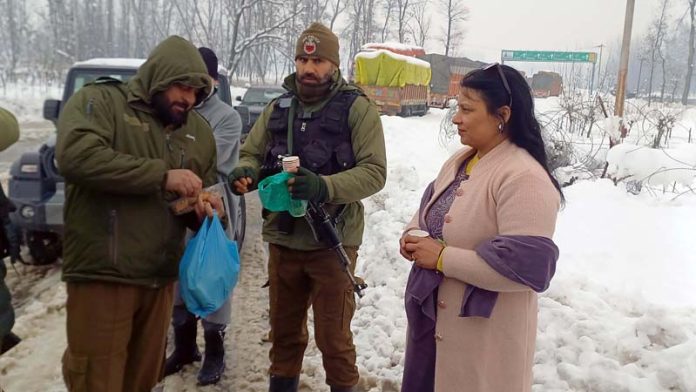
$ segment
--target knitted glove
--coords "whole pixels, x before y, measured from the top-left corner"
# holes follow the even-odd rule
[[[328,188],[326,183],[320,176],[305,168],[299,167],[295,176],[295,181],[292,187],[291,196],[293,199],[308,200],[315,202],[325,202],[328,197]]]
[[[252,168],[244,166],[239,166],[234,168],[228,178],[230,184],[240,179],[246,177],[250,177],[253,183],[248,186],[248,190],[251,191],[257,188],[258,184],[258,178],[256,172]],[[234,186],[231,186],[233,193],[237,194]]]

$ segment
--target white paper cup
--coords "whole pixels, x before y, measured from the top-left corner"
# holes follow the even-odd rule
[[[425,238],[430,236],[430,234],[426,231],[418,229],[413,229],[415,230],[409,230],[407,234],[412,236]]]
[[[293,173],[297,172],[297,169],[300,165],[300,160],[298,156],[289,156],[287,157],[283,157],[282,159],[282,163],[283,171]]]

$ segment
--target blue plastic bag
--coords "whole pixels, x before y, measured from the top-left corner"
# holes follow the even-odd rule
[[[237,282],[240,268],[240,260],[236,242],[227,238],[216,213],[212,219],[206,217],[198,232],[188,243],[181,261],[179,271],[179,282],[180,292],[188,310],[199,317],[203,318],[219,309],[226,300]]]

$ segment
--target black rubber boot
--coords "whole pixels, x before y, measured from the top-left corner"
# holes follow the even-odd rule
[[[165,377],[172,374],[179,372],[184,366],[201,360],[201,355],[196,344],[197,325],[197,321],[194,315],[188,312],[185,307],[175,306],[173,315],[174,339],[175,346],[174,351],[166,360],[164,373]]]
[[[275,376],[271,375],[270,380],[269,388],[269,392],[297,392],[298,389],[299,377],[285,377]]]
[[[17,335],[12,332],[10,332],[3,337],[2,338],[2,344],[0,347],[0,355],[1,355],[8,351],[21,342],[21,340]],[[0,262],[2,262],[1,259]]]
[[[224,338],[226,325],[222,324],[205,324],[204,334],[205,342],[205,353],[203,365],[198,374],[198,381],[199,385],[205,385],[216,384],[220,380],[225,368],[224,353],[225,355],[224,344]]]

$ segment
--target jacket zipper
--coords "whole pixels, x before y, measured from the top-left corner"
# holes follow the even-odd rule
[[[117,214],[116,210],[114,209],[110,211],[109,218],[109,236],[110,240],[109,247],[109,252],[110,258],[113,264],[117,264],[118,250]]]

